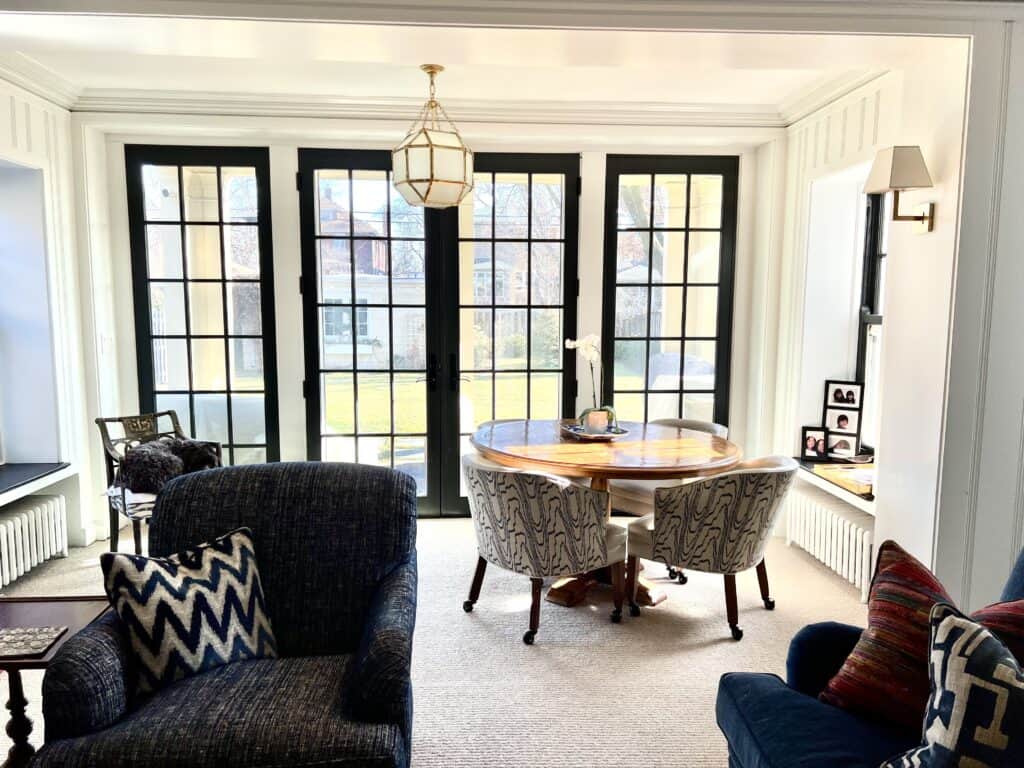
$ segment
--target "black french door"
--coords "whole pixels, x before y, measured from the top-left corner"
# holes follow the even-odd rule
[[[441,211],[410,207],[391,186],[389,151],[303,149],[299,152],[306,374],[307,448],[310,459],[348,461],[389,466],[408,472],[416,479],[421,515],[466,514],[467,507],[461,486],[460,459],[477,424],[495,418],[554,418],[574,412],[575,358],[564,350],[563,338],[575,335],[578,210],[578,157],[561,155],[476,155],[475,188],[459,208]]]

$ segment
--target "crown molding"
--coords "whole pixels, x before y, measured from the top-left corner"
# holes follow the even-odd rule
[[[779,113],[786,126],[792,125],[812,113],[827,106],[863,86],[886,74],[887,70],[876,70],[867,72],[850,72],[800,93],[796,93],[779,104]]]
[[[330,96],[118,89],[85,89],[71,107],[73,112],[285,117],[395,120],[405,122],[413,120],[422,106],[421,98],[390,98],[350,99]],[[727,105],[692,103],[568,101],[446,100],[444,105],[457,123],[525,123],[550,124],[766,127],[786,127],[782,117],[773,105]]]
[[[0,53],[0,78],[64,109],[70,109],[79,97],[81,90],[79,86],[19,51],[18,52]]]

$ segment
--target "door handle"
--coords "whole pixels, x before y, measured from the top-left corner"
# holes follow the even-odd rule
[[[435,391],[436,389],[439,365],[437,361],[436,355],[432,354],[428,356],[428,361],[426,375],[418,378],[415,380],[417,383],[426,382],[430,391]]]
[[[460,375],[458,365],[457,355],[454,353],[449,354],[449,378],[450,390],[457,393],[461,381],[470,381],[470,377]]]

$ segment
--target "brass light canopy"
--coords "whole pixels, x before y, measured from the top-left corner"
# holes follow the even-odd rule
[[[473,153],[464,143],[456,127],[436,97],[435,78],[445,68],[436,64],[425,64],[420,67],[430,78],[429,97],[401,143],[392,150],[393,185],[410,205],[434,208],[446,208],[458,205],[473,189]]]

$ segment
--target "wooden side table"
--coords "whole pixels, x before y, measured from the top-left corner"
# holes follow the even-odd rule
[[[62,646],[68,639],[90,624],[110,608],[106,596],[89,597],[0,598],[0,627],[43,626],[67,626],[67,630],[43,656],[27,657],[12,657],[0,659],[0,671],[7,673],[9,689],[9,699],[6,706],[10,714],[5,730],[13,742],[2,768],[21,768],[28,765],[36,749],[28,741],[34,725],[24,712],[28,703],[24,694],[21,671],[31,669],[45,669]]]

